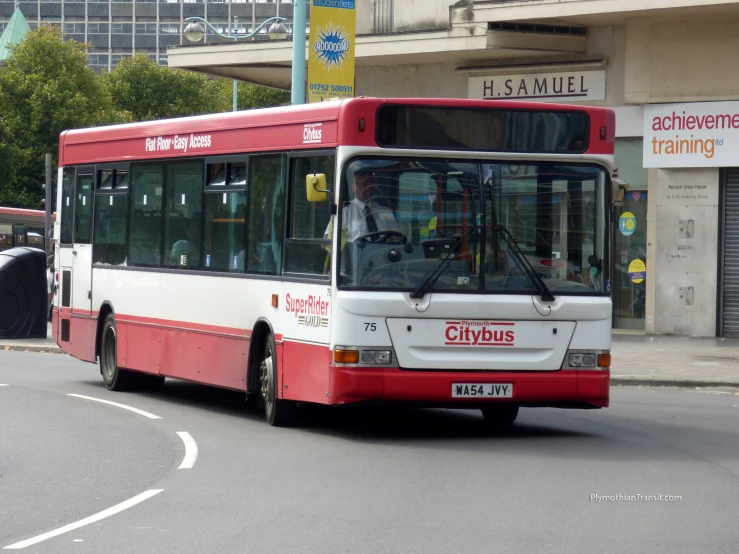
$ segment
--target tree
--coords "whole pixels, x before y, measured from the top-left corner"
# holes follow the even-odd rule
[[[221,78],[213,78],[195,73],[158,65],[146,55],[140,54],[121,61],[113,71],[102,76],[111,94],[116,108],[131,113],[134,119],[138,121],[214,113],[231,111],[232,107],[233,89],[233,81]],[[238,83],[238,109],[249,109],[289,104],[290,94],[282,91],[245,83]]]
[[[112,72],[103,75],[103,79],[109,90],[116,108],[131,113],[134,120],[139,121],[196,115],[227,111],[230,105],[219,88],[208,77],[194,73],[158,65],[146,55],[139,54],[121,61]]]
[[[286,105],[290,104],[291,98],[289,92],[279,90],[257,85],[245,83],[239,83],[238,88],[238,109],[244,110],[267,107]]]
[[[17,146],[11,142],[9,135],[7,125],[0,114],[0,205],[19,205],[19,199],[25,203],[32,202],[34,199],[24,197],[26,192],[18,188],[16,174],[23,158],[21,150]]]
[[[45,154],[51,152],[56,165],[60,132],[69,129],[93,126],[129,120],[130,116],[114,110],[110,95],[97,75],[87,65],[85,45],[69,40],[64,40],[58,27],[44,26],[28,33],[22,41],[13,47],[6,66],[0,69],[0,110],[5,120],[7,140],[20,150],[22,161],[15,168],[16,194],[3,200],[14,206],[39,208],[42,196],[41,185],[45,178]]]

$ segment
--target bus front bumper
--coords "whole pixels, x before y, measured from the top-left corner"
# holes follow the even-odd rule
[[[397,368],[359,368],[332,365],[329,392],[329,404],[336,405],[378,401],[408,403],[432,406],[446,406],[471,407],[489,403],[505,402],[519,405],[563,407],[604,408],[609,406],[610,370],[564,370],[549,372],[520,372],[442,371],[404,370]],[[453,390],[464,385],[506,384],[513,386],[510,397],[459,397],[453,395]],[[477,388],[488,392],[490,387]]]

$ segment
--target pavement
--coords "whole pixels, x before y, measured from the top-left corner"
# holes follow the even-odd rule
[[[616,386],[653,386],[686,388],[719,387],[739,388],[739,338],[701,338],[682,336],[661,336],[638,334],[615,330],[613,334],[612,350],[611,385]],[[48,325],[47,338],[29,339],[0,340],[0,350],[54,353],[65,353],[52,339],[51,324]]]

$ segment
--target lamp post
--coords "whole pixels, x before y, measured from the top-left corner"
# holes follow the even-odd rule
[[[294,0],[293,15],[293,54],[292,69],[291,102],[293,105],[305,103],[305,66],[306,62],[305,55],[306,27],[306,0]]]
[[[236,42],[240,39],[248,39],[256,35],[262,28],[271,23],[268,32],[270,39],[277,40],[286,38],[287,34],[287,29],[283,23],[287,19],[282,17],[273,17],[266,20],[254,29],[251,33],[241,36],[236,33],[238,18],[234,16],[234,34],[228,35],[219,32],[214,26],[204,19],[199,17],[190,17],[185,20],[189,24],[184,28],[184,33],[187,39],[192,42],[198,42],[205,36],[205,30],[200,24],[201,22],[208,26],[215,34],[225,39],[232,39]],[[233,81],[233,111],[237,111],[237,98],[238,82],[235,78]],[[305,25],[303,21],[303,34]]]

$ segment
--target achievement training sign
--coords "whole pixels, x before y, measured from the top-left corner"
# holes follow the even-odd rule
[[[332,98],[350,98],[354,96],[354,61],[356,22],[355,0],[311,0],[309,53],[308,60],[308,101],[312,103]]]

